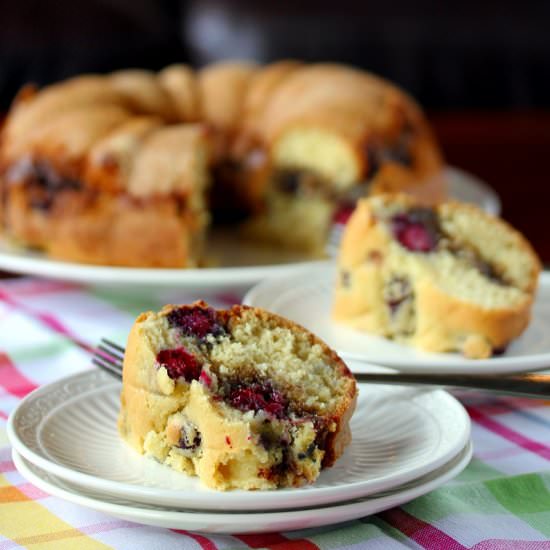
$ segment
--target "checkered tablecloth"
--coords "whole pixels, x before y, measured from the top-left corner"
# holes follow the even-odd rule
[[[477,549],[550,549],[550,401],[485,396],[480,394],[459,394],[473,419],[474,460],[458,478],[437,490],[406,505],[369,517],[339,525],[305,531],[259,535],[214,536],[150,527],[119,520],[52,497],[26,482],[15,469],[5,431],[7,416],[26,394],[41,385],[90,367],[89,348],[104,336],[123,342],[135,316],[141,311],[158,308],[165,303],[182,303],[203,297],[218,306],[234,303],[240,297],[222,293],[212,296],[160,290],[154,293],[110,291],[85,288],[69,284],[30,278],[0,281],[0,550],[16,548],[48,549],[145,548],[149,550],[262,548],[291,550],[380,548]]]

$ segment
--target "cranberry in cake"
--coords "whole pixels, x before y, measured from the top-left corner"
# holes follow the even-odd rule
[[[340,274],[337,280],[333,312],[334,319],[359,329],[388,337],[431,351],[458,351],[471,358],[484,358],[500,352],[525,329],[528,323],[540,266],[538,258],[525,238],[503,221],[487,214],[474,206],[455,202],[446,202],[431,208],[403,195],[382,195],[361,201],[346,227],[338,259]]]
[[[300,326],[263,310],[236,305],[228,310],[215,310],[202,301],[191,305],[167,306],[159,313],[145,313],[139,316],[130,333],[124,363],[119,430],[124,440],[137,450],[179,471],[198,476],[208,486],[218,489],[268,489],[297,486],[313,482],[323,468],[331,466],[351,440],[349,422],[357,399],[355,380],[341,359],[321,341]]]

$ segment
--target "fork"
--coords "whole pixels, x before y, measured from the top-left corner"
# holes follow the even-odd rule
[[[100,343],[95,351],[92,359],[92,363],[119,380],[122,380],[123,359],[125,351],[125,349],[117,344],[107,339],[101,339]]]
[[[530,373],[509,376],[495,375],[462,375],[458,374],[383,372],[384,373],[374,372],[370,373],[353,373],[356,380],[360,382],[387,384],[403,384],[440,386],[481,390],[533,398],[550,398],[550,375],[546,374]],[[124,353],[124,348],[106,339],[102,339],[96,351],[92,360],[94,364],[118,379],[122,380],[122,365]]]

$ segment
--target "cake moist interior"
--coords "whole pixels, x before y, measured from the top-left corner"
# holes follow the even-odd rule
[[[273,450],[277,457],[269,466],[258,472],[258,476],[279,484],[285,475],[299,471],[298,462],[311,461],[321,467],[325,443],[331,423],[331,411],[335,411],[338,399],[346,390],[345,382],[335,382],[332,369],[319,345],[311,345],[306,335],[259,320],[253,316],[227,319],[211,308],[185,306],[171,310],[162,320],[164,328],[151,344],[156,353],[155,369],[161,378],[165,375],[174,382],[175,392],[189,384],[200,384],[216,407],[220,408],[227,417],[249,421],[252,430],[251,434],[265,450]],[[168,424],[177,425],[180,432],[172,451],[189,458],[201,456],[203,439],[196,425],[188,421],[184,409],[168,417]],[[304,439],[304,431],[313,434],[305,447],[299,447],[297,442]]]
[[[289,196],[315,196],[340,205],[354,203],[356,199],[367,194],[369,181],[375,177],[382,165],[386,163],[396,163],[406,167],[411,167],[414,161],[410,148],[412,133],[409,125],[405,125],[393,143],[382,144],[369,141],[365,148],[367,171],[364,181],[359,182],[343,195],[337,191],[331,181],[314,171],[299,167],[277,167],[271,172],[269,188],[274,192]],[[267,153],[260,147],[256,147],[241,159],[228,157],[221,160],[214,164],[211,172],[213,184],[210,189],[208,200],[213,214],[214,221],[218,223],[236,223],[244,220],[255,210],[262,209],[261,201],[255,202],[250,200],[249,188],[256,173],[266,166]],[[62,176],[46,161],[31,161],[25,159],[8,170],[8,179],[14,184],[23,184],[31,191],[29,195],[29,204],[31,208],[47,212],[51,210],[58,193],[65,191],[82,191],[84,186],[80,181]],[[88,200],[95,194],[90,190]]]
[[[430,208],[419,207],[395,214],[390,219],[390,225],[393,236],[400,244],[410,252],[425,253],[435,252],[446,250],[458,259],[468,264],[477,270],[485,277],[494,283],[504,286],[509,284],[496,266],[482,257],[479,251],[474,248],[470,243],[461,242],[444,230],[436,212]]]

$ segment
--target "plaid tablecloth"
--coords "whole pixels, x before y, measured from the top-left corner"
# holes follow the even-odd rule
[[[0,281],[0,550],[19,548],[46,549],[145,548],[149,550],[266,548],[279,550],[348,549],[371,548],[484,549],[550,549],[550,401],[485,396],[480,394],[459,394],[473,419],[474,460],[458,478],[437,490],[406,505],[363,519],[320,529],[262,535],[214,536],[150,527],[119,520],[51,497],[25,481],[14,468],[4,426],[10,412],[26,394],[41,385],[90,367],[89,347],[105,336],[123,341],[136,315],[141,311],[158,308],[166,302],[181,303],[206,296],[201,294],[167,291],[135,294],[85,288],[74,285],[30,278]],[[206,298],[214,305],[228,305],[240,297],[219,293]]]

